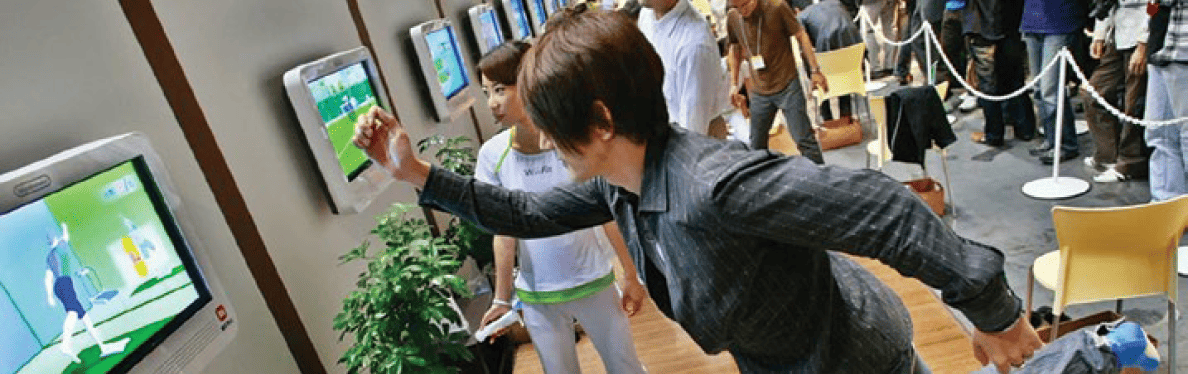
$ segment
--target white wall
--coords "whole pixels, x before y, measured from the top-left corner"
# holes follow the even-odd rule
[[[48,0],[4,4],[0,17],[0,54],[0,133],[0,170],[7,171],[85,142],[131,131],[140,131],[148,135],[169,169],[181,197],[216,267],[212,269],[223,283],[238,314],[239,331],[237,339],[206,369],[212,373],[240,372],[245,366],[262,373],[295,373],[297,367],[250,273],[176,120],[116,1],[86,1]]]
[[[208,0],[204,1],[154,1],[156,9],[197,96],[270,253],[324,366],[333,373],[346,370],[336,362],[348,345],[338,341],[339,332],[332,330],[332,319],[341,309],[341,301],[353,288],[360,265],[338,266],[337,257],[360,243],[374,225],[374,218],[394,202],[415,202],[414,190],[403,184],[395,184],[362,213],[354,215],[332,215],[322,181],[301,134],[283,88],[282,75],[288,69],[323,56],[362,45],[345,0]],[[376,48],[375,53],[392,94],[393,106],[415,140],[433,133],[475,136],[469,114],[444,125],[432,122],[420,72],[413,59],[407,28],[436,16],[435,6],[428,0],[402,1],[361,0],[360,4]],[[487,110],[487,124],[493,123]]]

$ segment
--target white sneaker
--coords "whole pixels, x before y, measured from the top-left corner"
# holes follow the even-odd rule
[[[1087,156],[1084,160],[1084,164],[1088,167],[1100,170],[1111,169],[1116,165],[1111,163],[1104,163],[1106,164],[1096,162],[1094,156]]]
[[[963,94],[961,97],[961,102],[958,108],[963,111],[970,111],[974,110],[977,106],[977,99],[975,96],[968,94]]]
[[[1112,167],[1108,167],[1104,172],[1093,177],[1093,181],[1100,183],[1111,183],[1123,181],[1130,179],[1128,177],[1116,171],[1116,169]]]

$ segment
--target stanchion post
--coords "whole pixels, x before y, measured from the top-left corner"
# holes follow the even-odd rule
[[[1055,57],[1060,60],[1055,63],[1060,64],[1060,70],[1058,86],[1056,124],[1053,135],[1055,139],[1052,152],[1053,158],[1053,168],[1052,177],[1040,179],[1025,183],[1021,188],[1024,194],[1037,199],[1061,199],[1075,197],[1088,191],[1090,187],[1089,182],[1073,177],[1059,177],[1059,170],[1062,142],[1061,136],[1063,128],[1063,104],[1066,92],[1064,83],[1067,65],[1070,61],[1071,56],[1066,49],[1062,49]]]
[[[924,40],[923,43],[925,47],[926,61],[926,66],[922,67],[926,73],[929,85],[936,85],[934,73],[932,67],[932,50],[930,47],[931,43],[928,43],[928,40]],[[933,30],[931,23],[925,20],[923,24],[927,29],[925,32],[936,36]]]

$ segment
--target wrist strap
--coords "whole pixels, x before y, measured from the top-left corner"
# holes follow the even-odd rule
[[[499,305],[508,307],[512,307],[512,304],[508,301],[496,298],[492,299],[492,304],[497,305]]]

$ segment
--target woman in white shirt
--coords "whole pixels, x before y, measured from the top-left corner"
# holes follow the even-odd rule
[[[639,311],[646,294],[615,222],[604,225],[546,238],[520,240],[505,236],[495,236],[493,244],[496,268],[495,300],[481,321],[484,326],[511,311],[512,276],[517,254],[519,258],[519,273],[514,280],[515,293],[523,304],[523,319],[546,373],[580,373],[576,350],[573,321],[581,323],[601,357],[608,373],[646,373],[636,354],[627,317]],[[479,61],[479,71],[489,104],[497,120],[509,128],[484,143],[479,152],[476,178],[480,181],[514,189],[537,192],[572,182],[572,177],[555,150],[541,149],[539,134],[526,115],[514,86],[521,59],[531,46],[525,42],[512,41],[496,47]],[[623,266],[622,297],[616,287],[612,261],[617,257]]]

